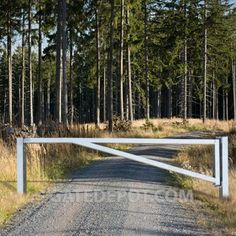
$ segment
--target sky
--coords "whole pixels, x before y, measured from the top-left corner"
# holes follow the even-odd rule
[[[235,6],[236,4],[236,0],[230,0],[230,3],[234,4]]]

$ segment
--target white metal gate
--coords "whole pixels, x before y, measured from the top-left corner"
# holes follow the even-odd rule
[[[229,195],[228,168],[228,137],[221,137],[214,139],[166,139],[168,138],[160,139],[153,139],[131,138],[17,138],[17,189],[18,193],[26,193],[26,158],[24,150],[24,144],[54,144],[58,143],[63,144],[74,144],[117,156],[119,156],[133,160],[142,163],[174,172],[192,177],[211,182],[216,186],[220,188],[220,196],[227,198]],[[112,148],[100,145],[98,144],[167,144],[190,145],[194,145],[198,144],[205,145],[214,145],[214,172],[213,176],[203,174],[188,170],[158,161],[152,160],[147,158],[122,151],[116,150]],[[201,161],[201,157],[199,157],[199,161]]]

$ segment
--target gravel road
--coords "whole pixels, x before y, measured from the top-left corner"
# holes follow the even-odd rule
[[[188,201],[183,201],[182,197],[184,196],[180,189],[174,188],[168,185],[168,172],[119,157],[109,157],[98,161],[74,174],[70,181],[55,184],[57,185],[46,194],[40,202],[30,204],[15,215],[5,230],[0,231],[0,235],[67,235],[181,235],[213,235],[200,224],[207,216],[198,206],[199,203],[191,200],[191,195],[188,191],[183,193],[188,197]],[[160,159],[168,161],[175,152],[177,147],[168,145],[160,147],[156,146],[142,146],[134,148],[131,152],[137,154],[147,156],[153,159]]]

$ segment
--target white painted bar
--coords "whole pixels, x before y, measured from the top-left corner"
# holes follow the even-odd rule
[[[120,144],[190,144],[195,145],[193,144],[199,145],[197,144],[210,145],[214,145],[215,143],[215,139],[164,139],[166,138],[160,139],[155,139],[131,138],[24,138],[24,143],[32,144],[36,143],[40,143],[44,144],[49,143],[74,143],[75,141],[79,143],[82,142],[98,143],[102,143],[113,144],[113,143]]]
[[[83,141],[83,142],[76,143],[78,142],[74,142],[74,144],[78,144],[82,146],[96,150],[110,154],[123,157],[139,162],[156,167],[158,167],[166,170],[173,171],[177,173],[181,174],[200,179],[214,183],[215,183],[215,178],[210,176],[208,176],[194,172],[192,171],[177,167],[164,163],[157,161],[151,160],[143,157],[117,150],[107,147],[102,146],[95,144]]]
[[[17,192],[21,194],[26,193],[26,159],[24,153],[24,145],[23,138],[17,138]]]
[[[215,183],[216,186],[220,186],[220,140],[218,139],[216,140],[215,141],[214,151],[215,157],[214,162],[214,166],[215,170],[214,168],[216,182]]]

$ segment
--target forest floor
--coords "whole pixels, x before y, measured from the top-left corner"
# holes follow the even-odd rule
[[[102,159],[105,157],[95,151],[89,151],[85,149],[67,145],[50,146],[46,145],[31,145],[27,148],[28,166],[27,164],[29,182],[28,187],[28,194],[23,196],[16,195],[16,176],[15,147],[10,147],[2,141],[0,143],[1,149],[0,162],[0,166],[3,167],[0,173],[0,226],[7,222],[16,211],[29,202],[34,202],[41,198],[38,193],[42,193],[46,191],[47,187],[58,182],[66,182],[65,177],[74,170],[79,168],[83,168],[95,160]],[[166,119],[157,119],[148,121],[141,120],[133,122],[131,130],[126,131],[118,130],[111,135],[106,130],[106,125],[102,124],[98,130],[92,123],[85,126],[74,126],[70,128],[73,130],[73,136],[80,137],[143,137],[152,138],[165,137],[188,132],[201,131],[209,131],[208,134],[215,135],[222,132],[227,133],[234,131],[234,122],[208,121],[203,125],[201,120],[195,119],[188,120],[188,122],[184,122],[180,119],[174,119],[170,120]],[[130,148],[130,146],[119,145],[115,145],[115,147],[125,149]],[[182,180],[177,184],[183,184]]]

